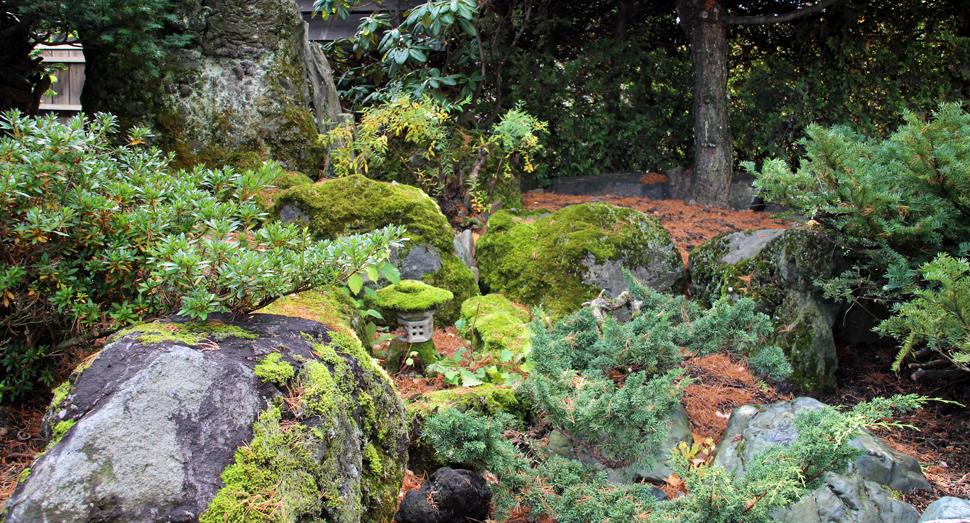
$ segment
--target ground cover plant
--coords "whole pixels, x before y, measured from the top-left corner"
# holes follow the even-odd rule
[[[607,473],[575,460],[549,456],[536,440],[518,437],[515,444],[506,437],[522,427],[510,416],[445,410],[428,420],[423,433],[447,462],[464,464],[496,476],[493,486],[496,521],[540,521],[551,518],[558,522],[625,521],[769,521],[771,511],[796,500],[808,489],[816,488],[825,470],[840,471],[860,452],[844,444],[862,427],[888,423],[894,412],[914,409],[924,401],[911,395],[862,403],[846,414],[830,408],[800,415],[795,424],[800,438],[787,448],[773,446],[757,457],[740,477],[708,464],[689,449],[672,454],[687,494],[672,501],[657,502],[649,484],[616,484],[607,481]],[[524,384],[543,418],[603,466],[612,467],[656,459],[658,447],[667,435],[666,419],[689,381],[678,366],[682,358],[723,350],[752,354],[752,367],[780,376],[788,370],[774,347],[763,347],[767,318],[752,313],[750,300],[720,303],[704,312],[682,297],[663,296],[637,286],[634,293],[641,302],[640,314],[623,326],[609,319],[599,325],[589,310],[580,311],[551,327],[533,321],[532,355],[537,365]]]
[[[167,167],[172,158],[155,149],[140,146],[146,131],[132,129],[126,145],[116,146],[110,141],[118,138],[112,116],[100,115],[89,123],[77,117],[64,126],[51,117],[32,120],[12,111],[3,115],[0,147],[0,329],[0,366],[4,371],[0,392],[4,400],[17,398],[37,385],[52,385],[52,357],[141,319],[176,313],[200,319],[217,310],[240,314],[256,310],[287,294],[337,284],[386,258],[390,247],[399,243],[404,231],[395,227],[332,241],[315,241],[305,229],[280,223],[266,223],[258,194],[284,173],[272,162],[252,171],[198,168],[173,172]]]

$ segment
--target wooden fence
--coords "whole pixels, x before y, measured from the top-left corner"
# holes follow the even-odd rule
[[[85,58],[82,50],[79,46],[62,45],[60,46],[39,46],[43,51],[42,55],[45,63],[62,63],[66,65],[66,69],[54,72],[57,81],[52,84],[51,88],[56,94],[52,96],[46,96],[42,98],[40,106],[40,114],[55,113],[62,122],[81,111],[80,95],[84,82]]]

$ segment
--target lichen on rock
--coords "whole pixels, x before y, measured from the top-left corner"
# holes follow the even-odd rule
[[[605,203],[588,203],[565,207],[547,216],[533,219],[536,214],[499,211],[489,218],[487,232],[479,239],[476,248],[483,291],[504,294],[511,299],[529,306],[541,306],[555,317],[561,317],[580,308],[582,303],[596,297],[603,288],[613,295],[619,294],[628,287],[620,269],[625,268],[646,285],[660,291],[679,291],[686,283],[686,275],[682,260],[668,233],[656,219],[632,209],[616,207]]]

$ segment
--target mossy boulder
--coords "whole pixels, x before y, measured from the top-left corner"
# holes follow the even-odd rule
[[[257,314],[237,322],[221,315],[211,324],[168,323],[139,326],[117,334],[89,365],[75,374],[50,407],[45,423],[52,442],[5,505],[7,522],[44,521],[282,521],[378,522],[392,519],[407,462],[408,433],[404,406],[388,377],[364,351],[355,337],[303,319]]]
[[[530,312],[524,307],[516,304],[501,294],[490,294],[483,296],[470,298],[463,303],[461,309],[461,318],[464,323],[459,333],[463,338],[471,340],[475,351],[486,351],[499,352],[507,349],[515,353],[521,353],[528,350],[531,333],[528,325],[531,318]]]
[[[184,47],[166,50],[154,64],[156,74],[119,66],[117,55],[86,48],[85,88],[81,99],[87,113],[108,112],[118,116],[123,129],[135,124],[153,129],[155,136],[150,143],[176,155],[175,166],[188,167],[198,164],[251,166],[267,158],[277,160],[286,168],[316,175],[328,151],[319,135],[341,111],[330,67],[320,49],[307,40],[306,25],[293,3],[276,0],[187,0],[172,3],[169,12],[158,14],[166,20],[165,33],[188,40]]]
[[[457,321],[459,305],[466,299],[479,294],[474,275],[454,253],[454,233],[435,201],[419,189],[410,186],[375,181],[359,175],[354,175],[317,184],[296,186],[278,195],[270,218],[306,224],[317,237],[330,239],[344,235],[368,232],[391,224],[406,226],[409,240],[402,249],[393,251],[391,260],[400,270],[402,278],[418,280],[453,293],[454,299],[441,307],[435,315],[436,325],[449,325]],[[394,318],[385,318],[385,322],[392,325]]]
[[[411,444],[409,450],[409,468],[417,474],[425,472],[430,473],[447,464],[438,459],[432,446],[424,440],[421,433],[426,420],[442,410],[454,408],[464,412],[475,411],[481,414],[493,416],[499,413],[508,413],[526,422],[533,411],[533,402],[529,396],[514,389],[492,384],[486,384],[472,388],[459,388],[440,390],[414,396],[406,400],[407,417],[411,432]]]
[[[689,260],[691,296],[709,303],[724,297],[736,299],[744,295],[756,301],[756,310],[769,315],[775,328],[774,343],[784,350],[794,370],[790,379],[809,390],[818,391],[834,388],[837,361],[832,330],[839,307],[831,300],[825,298],[814,282],[832,278],[839,272],[835,245],[820,232],[804,227],[794,227],[786,230],[767,230],[724,233],[706,242],[691,252]]]
[[[487,230],[477,243],[476,250],[480,273],[480,284],[484,292],[504,294],[510,299],[528,306],[541,306],[555,317],[562,317],[580,308],[582,303],[594,299],[602,289],[615,296],[628,287],[622,269],[626,269],[644,284],[659,291],[681,291],[687,280],[682,260],[669,234],[656,219],[633,209],[616,207],[605,203],[588,203],[569,206],[537,219],[534,212],[522,213],[502,210],[489,217]]]

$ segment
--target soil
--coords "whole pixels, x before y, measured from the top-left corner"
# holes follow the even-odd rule
[[[910,427],[880,430],[875,432],[897,450],[916,457],[934,488],[934,492],[904,495],[903,499],[922,511],[930,502],[945,495],[970,499],[970,409],[962,405],[970,405],[970,379],[946,383],[916,382],[905,376],[897,376],[889,369],[896,353],[892,347],[874,348],[840,347],[837,387],[833,393],[817,396],[824,403],[849,407],[875,397],[913,392],[963,404],[935,402],[915,413],[900,416],[895,420]],[[703,443],[706,438],[718,441],[732,409],[745,404],[773,402],[791,398],[793,393],[757,379],[739,362],[721,354],[687,361],[688,373],[695,381],[685,392],[683,402],[692,422],[696,441]],[[592,201],[604,201],[615,205],[631,207],[658,218],[671,235],[686,262],[690,250],[721,232],[750,229],[785,228],[791,223],[750,211],[733,211],[669,200],[661,201],[610,196],[582,197],[534,192],[526,195],[526,207],[555,210],[570,204]],[[0,504],[8,497],[16,485],[17,476],[46,444],[40,434],[42,416],[51,395],[45,393],[18,407],[0,407]],[[426,378],[405,367],[394,379],[404,397],[449,387],[442,376]],[[451,328],[435,330],[434,339],[439,350],[449,356],[467,348],[467,343]],[[422,479],[409,473],[401,493],[420,487]],[[672,497],[683,485],[664,485],[663,489]]]

